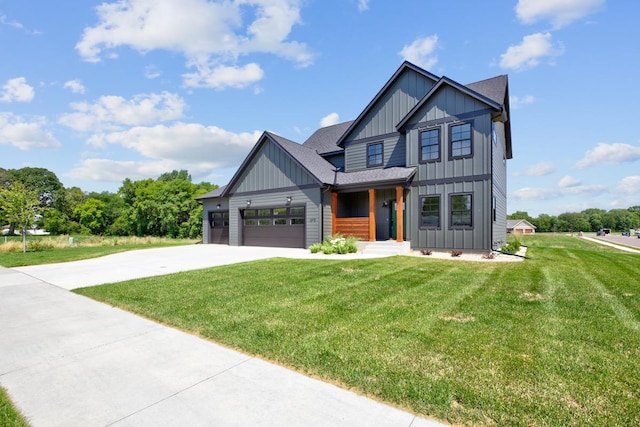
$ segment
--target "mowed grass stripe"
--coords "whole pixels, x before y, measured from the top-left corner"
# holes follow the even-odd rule
[[[268,260],[84,289],[77,291],[253,354],[260,356],[423,414],[461,425],[640,425],[640,333],[624,325],[619,317],[637,322],[640,294],[635,274],[639,258],[578,239],[561,236],[536,236],[525,241],[530,259],[520,263],[474,263],[417,257],[401,257],[373,260]],[[630,272],[608,281],[603,271],[613,265]],[[615,305],[607,294],[615,295]]]

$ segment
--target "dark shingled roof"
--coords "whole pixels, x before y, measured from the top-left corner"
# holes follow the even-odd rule
[[[220,197],[224,191],[226,187],[226,185],[219,187],[203,195],[196,197],[196,200],[202,200]]]
[[[345,151],[342,147],[338,146],[337,142],[340,138],[353,122],[352,121],[324,127],[317,130],[302,144],[304,146],[314,150],[320,155]]]
[[[505,98],[508,82],[507,74],[498,76],[466,85],[466,87],[484,96],[501,105],[505,103]]]
[[[404,167],[390,167],[392,168],[378,169],[372,169],[346,173],[344,172],[338,172],[336,179],[337,186],[348,186],[374,182],[378,183],[393,182],[407,182],[415,173],[417,168],[413,167],[406,168]]]

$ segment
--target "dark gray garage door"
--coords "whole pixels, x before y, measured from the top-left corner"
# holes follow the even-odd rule
[[[210,232],[209,243],[214,244],[229,244],[229,211],[215,211],[213,212],[209,212],[209,218]]]
[[[243,245],[251,246],[288,247],[305,248],[305,207],[277,207],[275,208],[246,209],[242,211],[243,241]]]

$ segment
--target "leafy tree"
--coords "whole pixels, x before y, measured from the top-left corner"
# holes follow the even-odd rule
[[[191,176],[187,170],[174,170],[168,173],[164,173],[159,176],[158,181],[170,181],[181,180],[191,182],[192,180]]]
[[[50,206],[56,199],[58,193],[64,189],[62,184],[54,173],[44,168],[25,167],[17,170],[11,170],[14,181],[18,181],[31,191],[35,191],[38,195],[39,201],[42,207]]]
[[[32,227],[41,208],[38,192],[29,189],[20,182],[13,182],[9,188],[0,188],[0,208],[4,213],[4,217],[12,224],[16,225],[21,230],[23,245],[23,252],[26,252],[26,238],[27,230]]]
[[[525,211],[517,211],[507,216],[507,219],[514,220],[521,220],[523,219],[535,225],[535,220]]]
[[[78,218],[79,223],[87,232],[87,234],[96,234],[98,235],[103,234],[107,227],[104,217],[104,212],[106,207],[106,203],[100,200],[92,198],[88,198],[85,202],[77,207],[74,213]]]

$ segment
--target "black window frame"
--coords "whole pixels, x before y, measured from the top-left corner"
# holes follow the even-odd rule
[[[473,194],[470,192],[463,193],[453,193],[449,195],[449,219],[450,229],[472,229],[474,224],[473,217]],[[469,209],[461,210],[454,210],[454,197],[469,197]],[[455,212],[468,212],[469,220],[468,224],[454,223],[454,219],[457,214]]]
[[[441,195],[425,195],[420,197],[420,213],[419,211],[420,219],[420,228],[423,229],[440,230],[442,225],[442,212]],[[438,224],[436,226],[430,225],[424,225],[424,207],[425,199],[437,199],[437,220]]]
[[[460,159],[473,157],[473,139],[474,129],[472,121],[466,121],[464,122],[459,122],[453,123],[449,126],[448,131],[449,141],[448,145],[449,151],[449,160]],[[461,141],[469,141],[469,153],[457,155],[454,155],[454,143],[463,142]],[[469,126],[469,138],[462,139],[458,139],[454,141],[454,129],[463,126]]]
[[[418,145],[419,155],[419,163],[425,163],[436,162],[441,160],[441,136],[442,132],[440,127],[436,127],[432,128],[428,128],[420,130],[419,135],[419,141]],[[437,133],[437,158],[431,158],[427,159],[423,158],[423,148],[425,147],[423,144],[423,134],[434,132],[435,130]],[[429,144],[430,147],[435,144]]]
[[[381,140],[377,142],[373,142],[366,145],[366,158],[367,168],[375,167],[379,167],[383,166],[384,162],[384,144]],[[370,148],[380,146],[380,153],[370,154]],[[371,162],[372,157],[380,158],[379,162],[374,162],[376,163]]]

